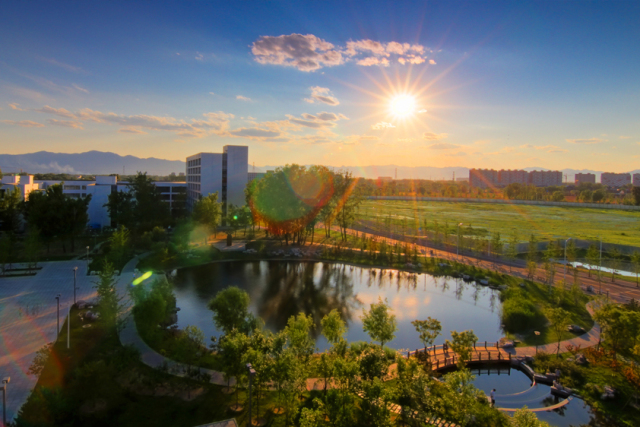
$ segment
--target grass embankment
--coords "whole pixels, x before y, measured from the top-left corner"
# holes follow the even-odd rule
[[[140,362],[139,356],[134,350],[122,346],[115,334],[108,335],[96,324],[84,329],[78,317],[79,310],[71,310],[71,350],[66,349],[66,322],[62,326],[59,340],[44,355],[39,366],[40,377],[33,391],[19,413],[14,427],[41,426],[136,426],[147,425],[172,427],[178,425],[192,426],[235,417],[241,426],[247,423],[247,411],[234,413],[227,409],[236,401],[236,396],[223,393],[221,387],[195,380],[177,377],[149,367]],[[272,405],[273,396],[262,397],[260,414],[274,425],[285,425],[281,419],[266,410]],[[241,389],[238,398],[244,405],[248,395]],[[255,405],[253,411],[255,417],[256,409]]]
[[[406,235],[417,235],[420,227],[424,230],[426,220],[428,230],[432,230],[436,219],[441,226],[448,222],[452,236],[456,231],[456,224],[463,223],[462,232],[466,233],[467,227],[471,225],[476,236],[487,236],[498,231],[504,241],[516,231],[522,241],[527,241],[532,233],[541,241],[572,237],[580,239],[597,240],[600,235],[604,242],[636,246],[640,246],[640,230],[637,212],[590,208],[514,205],[479,203],[422,202],[416,201],[365,200],[359,209],[358,219],[378,222],[383,226],[388,217],[394,230],[399,233],[404,229]]]

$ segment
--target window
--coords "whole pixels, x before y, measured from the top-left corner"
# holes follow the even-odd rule
[[[82,188],[78,185],[64,185],[64,190],[79,190]]]

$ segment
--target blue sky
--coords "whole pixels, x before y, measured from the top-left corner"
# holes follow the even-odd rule
[[[620,171],[636,169],[640,153],[640,2],[345,2],[76,2],[15,2],[4,2],[0,22],[0,151],[13,154],[45,150],[58,152],[111,151],[119,154],[182,160],[193,152],[218,151],[226,144],[250,145],[250,161],[260,166],[290,163],[340,165],[452,166],[518,168],[533,166]]]

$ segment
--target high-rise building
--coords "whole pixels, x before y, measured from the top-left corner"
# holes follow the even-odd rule
[[[640,173],[635,173],[637,174],[633,174],[633,186],[636,186],[640,187]]]
[[[503,170],[498,171],[498,180],[500,186],[506,186],[513,183],[526,184],[528,183],[528,172],[524,170]]]
[[[534,170],[529,172],[529,183],[533,185],[541,187],[562,185],[562,171],[538,171]]]
[[[498,175],[498,171],[491,169],[470,169],[469,174],[469,181],[471,187],[482,188],[492,188],[498,186],[499,182]]]
[[[186,162],[187,202],[188,208],[192,208],[196,201],[212,193],[218,192],[218,199],[223,205],[223,215],[226,215],[227,206],[231,204],[241,206],[245,204],[244,190],[248,179],[248,146],[223,146],[223,153],[200,153],[187,157]]]
[[[617,188],[631,183],[631,173],[609,173],[605,172],[601,174],[601,184],[611,187]]]
[[[588,183],[590,183],[595,184],[596,180],[596,178],[595,174],[591,173],[576,173],[575,176],[575,184]]]

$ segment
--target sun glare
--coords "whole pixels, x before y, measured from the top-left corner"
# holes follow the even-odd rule
[[[409,95],[398,95],[391,100],[391,112],[396,116],[400,117],[404,117],[409,115],[415,112],[416,106],[416,101],[414,97]]]

